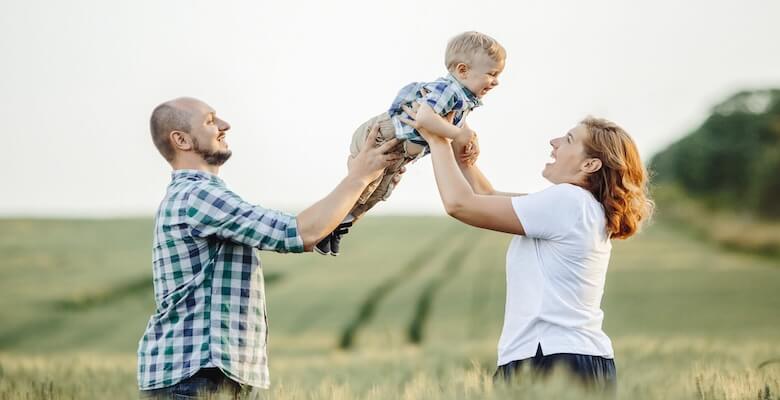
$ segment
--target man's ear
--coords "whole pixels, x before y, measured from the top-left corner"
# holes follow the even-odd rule
[[[182,131],[175,130],[170,132],[170,139],[173,146],[179,150],[188,151],[193,148],[193,144],[190,135]]]
[[[596,158],[591,158],[586,160],[583,164],[581,168],[586,173],[590,174],[594,173],[598,171],[602,168],[602,162],[600,159]]]

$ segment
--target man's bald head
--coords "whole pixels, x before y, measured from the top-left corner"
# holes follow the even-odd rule
[[[201,102],[198,100],[184,97],[167,101],[159,105],[154,109],[150,118],[150,128],[152,139],[157,149],[166,160],[170,162],[173,160],[175,153],[171,142],[170,135],[172,131],[190,132],[192,125],[191,125],[193,105]]]

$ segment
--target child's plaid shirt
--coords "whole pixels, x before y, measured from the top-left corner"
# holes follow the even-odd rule
[[[401,117],[410,118],[402,109],[402,105],[410,106],[412,102],[416,101],[427,104],[439,115],[444,116],[454,110],[454,125],[460,127],[468,113],[475,108],[482,105],[482,101],[450,74],[431,82],[414,82],[407,85],[400,90],[388,111],[395,129],[396,137],[400,139],[410,140],[411,142],[425,146],[427,155],[429,151],[428,145],[422,137],[414,128],[401,122]],[[427,90],[428,94],[422,95],[423,89]]]

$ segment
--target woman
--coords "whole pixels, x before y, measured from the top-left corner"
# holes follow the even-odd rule
[[[543,375],[558,365],[567,368],[587,386],[613,391],[616,383],[614,355],[610,340],[602,329],[603,312],[600,307],[611,249],[610,239],[624,239],[632,236],[651,215],[653,204],[647,193],[647,175],[633,141],[625,131],[611,121],[588,117],[564,135],[551,140],[553,162],[546,164],[542,175],[554,185],[537,193],[525,195],[497,192],[476,165],[456,161],[449,140],[430,132],[420,131],[431,147],[435,175],[441,198],[448,214],[465,223],[480,228],[514,234],[506,256],[507,292],[504,324],[498,347],[498,367],[495,377],[509,380],[524,364]]]

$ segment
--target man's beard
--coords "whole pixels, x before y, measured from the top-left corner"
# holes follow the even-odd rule
[[[220,166],[224,164],[232,155],[232,151],[228,149],[229,150],[214,150],[212,151],[201,148],[198,141],[193,137],[193,151],[202,157],[206,163],[212,166]]]

